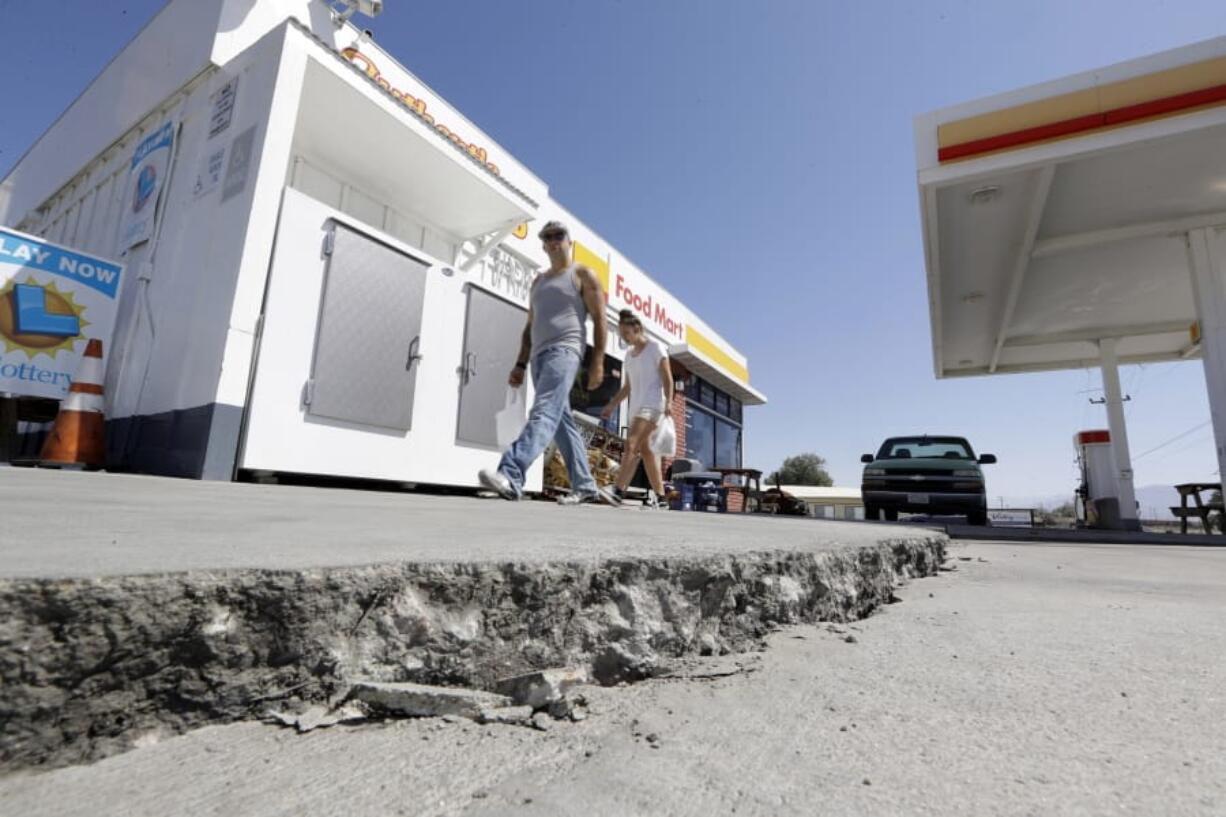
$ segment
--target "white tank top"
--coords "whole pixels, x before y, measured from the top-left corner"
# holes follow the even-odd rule
[[[629,405],[632,416],[641,409],[648,408],[662,411],[666,410],[663,381],[660,374],[660,362],[667,358],[667,354],[658,342],[649,339],[640,354],[636,355],[633,348],[627,351],[624,366],[630,385]]]

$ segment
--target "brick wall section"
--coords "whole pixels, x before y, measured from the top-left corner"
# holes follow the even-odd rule
[[[673,399],[669,409],[675,424],[677,440],[676,455],[672,457],[661,457],[661,463],[662,472],[667,480],[669,466],[677,456],[684,456],[686,441],[685,407],[686,403],[684,390],[679,387],[674,389]],[[687,379],[689,374],[685,367],[674,361],[670,361],[671,368],[675,382],[679,384],[681,380]]]

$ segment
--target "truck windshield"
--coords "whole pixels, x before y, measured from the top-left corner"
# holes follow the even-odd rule
[[[882,446],[877,456],[878,459],[933,458],[960,459],[974,459],[974,455],[968,443],[964,439],[949,437],[903,437],[889,439]]]

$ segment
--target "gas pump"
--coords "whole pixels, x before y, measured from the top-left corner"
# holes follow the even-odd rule
[[[1074,434],[1074,446],[1076,451],[1081,482],[1076,491],[1077,526],[1104,529],[1122,529],[1119,504],[1119,491],[1115,456],[1108,430],[1087,430]]]

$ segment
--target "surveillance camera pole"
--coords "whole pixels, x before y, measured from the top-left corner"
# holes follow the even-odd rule
[[[360,11],[369,16],[378,16],[382,10],[382,2],[367,0],[324,0],[325,4],[329,7],[332,15],[332,25],[339,30],[356,13]],[[338,10],[338,4],[344,7]]]
[[[357,10],[356,4],[346,3],[344,10],[338,11],[335,6],[331,6],[332,18],[332,23],[335,29],[341,29]]]

